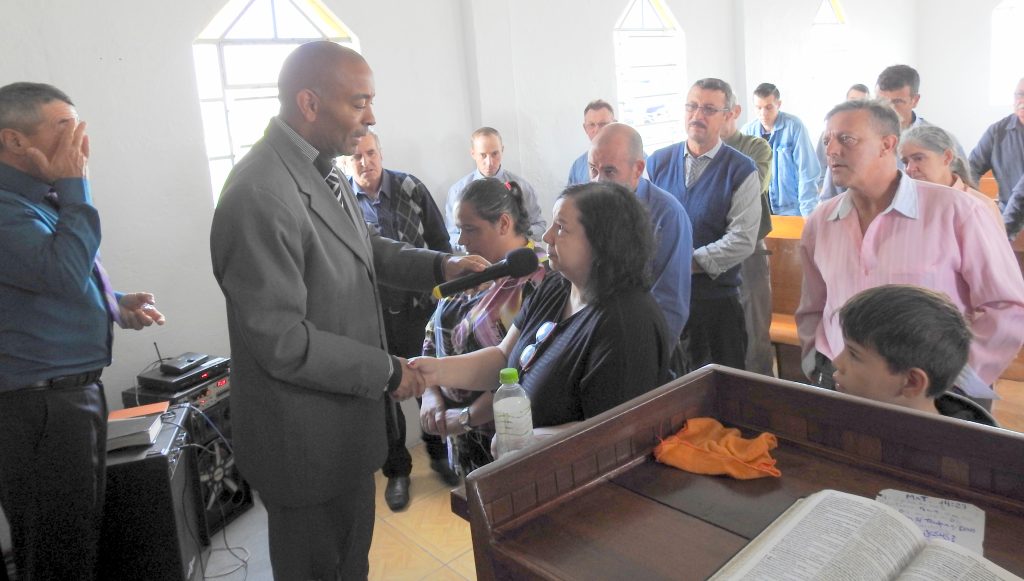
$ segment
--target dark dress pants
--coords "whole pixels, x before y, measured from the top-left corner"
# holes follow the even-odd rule
[[[354,475],[341,487],[337,496],[323,503],[296,507],[281,505],[263,499],[268,517],[268,541],[272,568],[275,581],[299,581],[316,580],[325,581],[366,579],[369,571],[369,552],[374,525],[374,481],[372,472],[361,475]]]
[[[0,501],[10,525],[18,577],[21,581],[94,579],[102,516],[105,481],[107,406],[101,383],[97,382],[83,387],[30,389],[0,393]]]
[[[737,295],[720,298],[702,299],[691,299],[690,315],[682,334],[681,341],[688,355],[690,369],[696,369],[710,363],[714,363],[744,370],[747,346],[746,324],[743,309]]]
[[[385,310],[384,315],[385,329],[390,353],[400,357],[410,358],[421,355],[425,332],[426,323],[433,314],[433,308],[422,308],[416,307],[393,313]],[[407,433],[405,416],[399,403],[385,397],[386,430],[388,443],[388,455],[383,468],[383,473],[386,478],[411,475],[412,460],[405,443]],[[433,459],[447,459],[447,445],[438,435],[422,434],[422,440],[426,445],[429,456]]]

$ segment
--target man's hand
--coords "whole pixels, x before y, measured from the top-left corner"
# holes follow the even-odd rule
[[[129,293],[122,296],[118,304],[121,319],[120,326],[126,329],[140,330],[155,323],[162,326],[165,322],[165,318],[154,306],[155,301],[154,294],[141,292],[139,293]]]
[[[478,255],[458,256],[453,255],[445,261],[444,268],[445,281],[449,281],[461,275],[469,274],[482,271],[488,266],[490,266],[490,262]]]
[[[68,125],[64,130],[61,136],[56,150],[51,158],[47,158],[42,151],[34,147],[28,147],[26,153],[36,167],[39,175],[46,182],[52,184],[60,178],[86,178],[89,152],[89,137],[85,134],[86,122],[78,122],[74,126]]]
[[[401,401],[414,397],[418,397],[422,395],[427,385],[424,381],[420,372],[407,364],[407,360],[403,358],[398,358],[403,367],[403,371],[401,381],[399,385],[391,394],[392,400]]]

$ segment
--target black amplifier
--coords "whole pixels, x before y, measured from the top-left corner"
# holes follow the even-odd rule
[[[158,368],[145,372],[137,376],[138,385],[152,391],[162,391],[166,393],[177,393],[224,374],[230,369],[230,359],[221,357],[211,357],[200,365],[179,375],[167,374],[163,372]]]

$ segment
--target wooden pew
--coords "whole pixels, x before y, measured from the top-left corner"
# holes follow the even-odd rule
[[[780,378],[803,382],[807,380],[800,367],[800,348],[794,315],[800,299],[802,272],[799,251],[799,243],[804,221],[801,216],[772,216],[773,230],[765,240],[769,255],[773,314],[770,332]],[[1022,350],[1001,377],[1015,381],[1024,381],[1024,350]],[[1013,248],[1020,268],[1024,273],[1024,234],[1014,241]]]
[[[799,216],[772,216],[773,231],[764,240],[769,251],[770,275],[772,294],[772,321],[770,333],[775,353],[779,377],[795,381],[807,381],[800,368],[800,347],[794,315],[800,300],[802,273],[799,251],[799,243],[805,219]]]
[[[992,172],[990,171],[979,178],[978,190],[995,200],[998,200],[998,185]]]
[[[533,445],[516,455],[473,471],[465,480],[477,578],[482,579],[702,579],[711,575],[796,500],[827,487],[871,498],[886,488],[970,502],[986,512],[984,556],[1020,576],[1024,570],[1024,434],[933,415],[718,366],[708,366]],[[653,462],[651,449],[693,417],[712,417],[749,435],[769,430],[777,436],[779,447],[772,452],[783,477],[744,481],[692,474]]]

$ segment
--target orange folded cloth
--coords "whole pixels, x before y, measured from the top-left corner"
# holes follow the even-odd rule
[[[773,434],[765,432],[753,439],[745,439],[740,436],[739,430],[722,426],[718,421],[711,418],[691,418],[678,433],[663,440],[654,450],[656,461],[693,473],[713,475],[725,474],[743,480],[769,476],[780,477],[782,473],[775,467],[776,461],[768,452],[777,447],[777,439]]]

